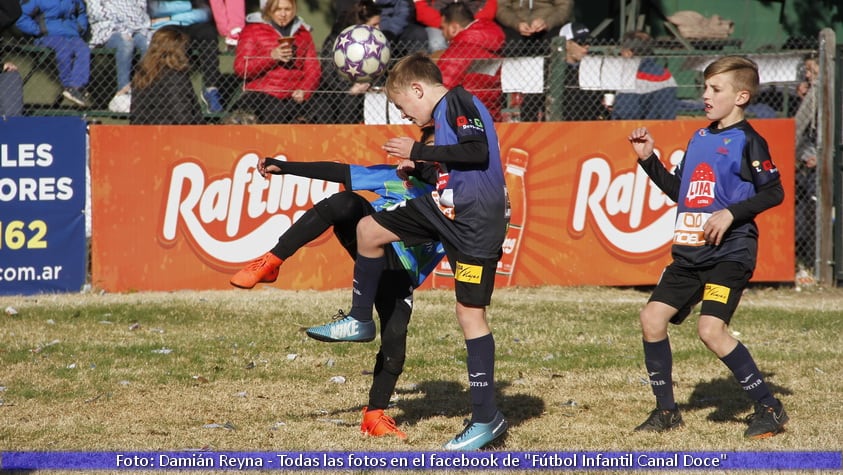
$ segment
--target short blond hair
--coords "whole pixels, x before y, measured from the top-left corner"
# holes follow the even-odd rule
[[[410,87],[413,82],[424,82],[434,85],[441,85],[443,82],[441,71],[431,58],[422,52],[416,52],[416,53],[406,56],[396,63],[389,71],[386,83],[386,88],[388,93],[396,93],[401,91]]]
[[[752,99],[755,95],[759,87],[759,76],[757,64],[753,61],[746,57],[734,55],[719,58],[707,66],[704,71],[704,79],[706,80],[715,75],[725,73],[731,73],[732,85],[737,91],[747,91]]]

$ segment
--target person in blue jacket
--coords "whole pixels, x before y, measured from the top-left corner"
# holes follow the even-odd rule
[[[34,45],[50,48],[55,52],[60,82],[63,88],[62,96],[77,106],[86,108],[90,105],[84,90],[90,79],[91,50],[83,38],[89,27],[86,6],[83,0],[23,0],[21,5],[22,13],[15,25],[24,34],[35,38]]]

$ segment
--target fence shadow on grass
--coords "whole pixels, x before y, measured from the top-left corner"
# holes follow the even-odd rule
[[[707,420],[714,422],[742,422],[753,406],[753,401],[748,398],[746,394],[732,375],[698,383],[689,397],[687,404],[681,405],[682,409],[691,411],[713,408],[716,409],[707,416]],[[764,373],[764,379],[774,396],[791,395],[792,391],[788,388],[775,384],[770,381],[776,373]]]

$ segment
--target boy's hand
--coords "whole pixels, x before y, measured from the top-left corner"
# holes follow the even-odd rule
[[[409,137],[389,138],[386,143],[382,147],[386,152],[395,157],[407,159],[409,157],[414,144],[415,144],[415,140]]]
[[[633,130],[630,134],[628,138],[634,150],[639,158],[643,160],[649,157],[653,153],[654,147],[654,139],[649,133],[646,127],[641,127]]]
[[[259,159],[257,169],[259,173],[263,178],[267,178],[268,174],[281,174],[281,168],[276,165],[271,164],[267,164],[268,158]]]
[[[407,180],[415,169],[415,163],[411,160],[404,159],[398,163],[396,171],[398,176],[403,180]]]
[[[717,211],[712,214],[703,226],[704,238],[707,244],[711,244],[716,246],[720,245],[725,234],[733,222],[734,221],[734,217],[728,209],[723,209]]]

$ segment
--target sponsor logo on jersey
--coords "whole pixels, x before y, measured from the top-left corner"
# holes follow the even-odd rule
[[[714,201],[714,197],[716,182],[715,175],[711,166],[706,163],[700,163],[692,173],[687,193],[685,199],[685,205],[690,208],[702,208],[711,205]]]

